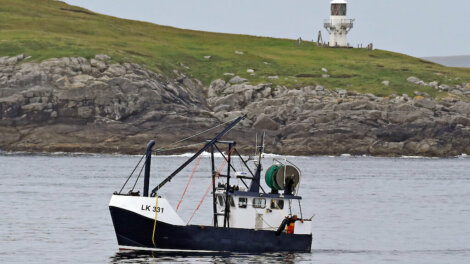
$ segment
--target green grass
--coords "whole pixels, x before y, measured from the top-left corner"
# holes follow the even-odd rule
[[[381,50],[349,49],[335,49],[316,47],[314,43],[306,42],[299,46],[294,45],[294,40],[185,30],[136,21],[126,20],[94,13],[85,9],[50,0],[0,0],[0,56],[10,56],[22,53],[32,56],[32,60],[38,61],[52,57],[79,56],[90,58],[99,53],[104,53],[112,56],[114,61],[122,62],[126,61],[140,63],[155,71],[172,76],[174,68],[208,84],[218,78],[224,78],[223,73],[230,72],[244,77],[254,84],[267,81],[266,76],[277,75],[281,78],[270,82],[291,87],[321,84],[331,89],[341,88],[353,91],[373,93],[377,95],[386,95],[407,93],[412,95],[415,90],[427,92],[433,96],[440,95],[433,88],[414,86],[405,80],[412,75],[427,81],[437,81],[451,85],[470,81],[470,69],[446,67],[401,54]],[[330,78],[321,78],[322,66],[329,70]],[[256,70],[256,76],[250,76],[246,71],[250,68]],[[386,79],[392,82],[387,88],[380,83]],[[244,55],[236,55],[234,50],[243,51]],[[298,75],[309,76],[300,78],[291,78]],[[207,55],[212,56],[211,60],[203,59]]]

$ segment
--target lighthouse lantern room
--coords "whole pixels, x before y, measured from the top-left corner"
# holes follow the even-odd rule
[[[354,19],[347,19],[347,1],[343,0],[332,0],[331,3],[331,14],[330,19],[325,20],[324,26],[330,35],[329,46],[332,47],[349,47],[347,40],[347,35],[349,31],[353,28]]]

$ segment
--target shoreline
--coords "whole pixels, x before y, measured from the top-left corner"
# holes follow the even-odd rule
[[[360,155],[351,155],[346,153],[338,155],[286,155],[271,153],[264,153],[262,158],[273,158],[277,157],[288,158],[300,158],[305,157],[312,158],[310,157],[321,158],[356,158],[393,159],[463,159],[470,158],[470,155],[465,153],[455,156],[438,157],[434,156],[382,156]],[[112,153],[75,152],[38,152],[16,151],[8,151],[0,150],[0,156],[25,156],[32,157],[36,156],[53,157],[140,157],[145,154],[134,154]],[[184,158],[189,157],[195,154],[195,152],[187,152],[179,154],[162,155],[154,154],[151,156],[155,157],[179,157]],[[205,152],[201,154],[204,157],[210,157],[210,152]],[[222,156],[216,152],[215,157],[220,159]],[[242,157],[249,157],[249,155],[242,155]]]

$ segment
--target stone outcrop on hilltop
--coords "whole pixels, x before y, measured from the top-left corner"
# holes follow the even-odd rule
[[[470,152],[470,102],[466,83],[460,87],[461,93],[455,93],[443,99],[435,99],[423,94],[412,98],[406,95],[389,98],[378,97],[371,94],[361,94],[340,89],[331,90],[321,86],[293,89],[267,84],[251,85],[238,76],[230,77],[232,81],[215,80],[207,87],[181,73],[175,72],[176,78],[170,78],[151,71],[140,65],[129,63],[113,63],[107,55],[97,55],[94,59],[76,58],[51,59],[40,62],[24,62],[24,55],[0,58],[0,149],[18,151],[51,151],[140,153],[149,139],[156,138],[160,147],[246,113],[249,117],[230,135],[239,141],[239,147],[248,149],[253,145],[255,132],[267,131],[267,152],[300,155],[336,155],[345,153],[387,156],[408,155],[439,156],[453,156]],[[194,148],[183,148],[177,152],[194,150]]]

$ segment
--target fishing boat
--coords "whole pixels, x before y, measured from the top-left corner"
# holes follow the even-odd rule
[[[302,170],[286,159],[275,158],[265,173],[265,186],[261,183],[262,167],[262,155],[264,148],[264,134],[256,148],[257,156],[250,161],[243,158],[236,148],[236,141],[221,140],[223,136],[247,116],[243,115],[234,120],[212,139],[203,142],[204,146],[154,188],[150,191],[149,184],[151,159],[155,140],[148,143],[141,171],[144,170],[144,181],[142,195],[133,188],[127,193],[122,192],[133,173],[129,177],[120,191],[113,194],[109,206],[112,220],[120,249],[189,252],[226,252],[249,253],[285,252],[310,252],[312,240],[311,224],[312,220],[303,217],[301,206],[302,197],[298,195]],[[212,222],[205,225],[193,225],[185,223],[177,213],[172,205],[159,191],[185,168],[205,152],[210,152],[212,174],[208,178],[209,187],[203,198],[210,192],[212,197]],[[244,169],[235,169],[234,159],[240,159]],[[216,164],[215,154],[223,157],[222,164]],[[232,184],[237,178],[241,185]],[[221,151],[222,146],[226,147],[226,151]],[[200,207],[203,199],[196,210]],[[133,172],[137,169],[139,162]]]

